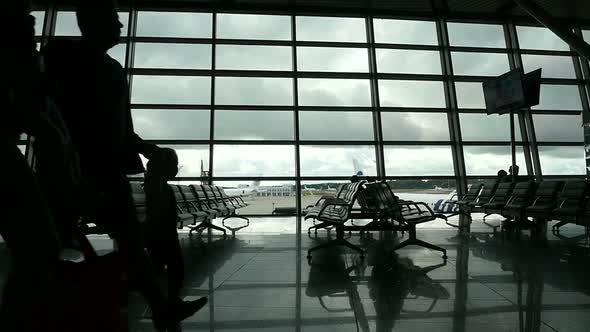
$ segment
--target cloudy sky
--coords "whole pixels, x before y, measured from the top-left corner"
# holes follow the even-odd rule
[[[293,106],[293,78],[216,77],[214,97],[211,101],[212,78],[200,76],[175,76],[137,75],[133,77],[132,104],[176,104],[180,109],[150,110],[138,108],[132,111],[136,130],[145,139],[209,140],[210,110],[183,110],[181,105],[226,105]],[[353,159],[357,159],[366,174],[375,175],[376,171],[372,113],[365,111],[344,112],[337,109],[343,106],[371,107],[371,83],[365,79],[334,79],[302,78],[297,80],[299,105],[304,106],[327,106],[331,111],[301,111],[299,117],[301,140],[365,141],[366,145],[344,146],[302,145],[301,150],[301,175],[306,176],[347,176],[353,173]],[[170,69],[211,69],[214,61],[216,69],[243,70],[292,71],[294,66],[291,46],[217,45],[215,61],[211,58],[212,45],[177,43],[136,43],[135,68]],[[244,145],[236,144],[214,146],[214,176],[295,176],[294,146],[289,145]],[[214,138],[221,140],[294,140],[294,114],[290,111],[219,111],[215,112]],[[426,146],[391,145],[384,148],[387,175],[453,175],[453,169],[450,146]],[[408,111],[402,113],[382,112],[382,127],[385,141],[449,141],[448,119],[445,113]],[[212,14],[139,12],[137,35],[143,37],[212,38]],[[244,39],[291,40],[290,16],[219,14],[217,18],[217,39]],[[318,47],[298,47],[296,51],[298,71],[369,73],[368,50],[364,48]],[[395,80],[379,80],[380,106],[446,108],[442,82]],[[300,41],[366,42],[365,20],[355,18],[296,17],[296,36]],[[433,51],[376,49],[377,67],[380,73],[426,74],[441,75],[440,53]],[[400,43],[422,45],[438,45],[434,22],[421,22],[374,19],[375,38],[378,43]],[[460,117],[463,139],[467,141],[505,142],[509,140],[509,124],[507,116],[462,113]],[[507,53],[452,52],[453,70],[458,75],[496,76],[509,70]],[[582,115],[534,115],[538,141],[583,142]],[[448,23],[451,45],[506,48],[502,27],[498,25]],[[468,175],[490,175],[510,164],[510,146],[465,146],[465,158]],[[540,153],[544,174],[586,174],[583,147],[542,147]],[[539,110],[582,110],[578,86],[559,85],[542,85]],[[575,78],[572,58],[560,56],[522,55],[526,72],[543,67],[543,76],[549,78]],[[568,46],[544,28],[517,27],[520,46],[527,49],[566,50]],[[201,159],[208,169],[209,145],[175,145],[181,160],[181,176],[199,176]],[[481,83],[456,82],[458,103],[461,109],[485,108]],[[80,35],[72,12],[59,12],[56,33],[62,36]],[[124,61],[125,45],[119,45],[108,52],[117,60]],[[128,14],[121,14],[121,20],[127,26]],[[43,15],[37,14],[39,33]],[[521,151],[518,164],[525,165]]]

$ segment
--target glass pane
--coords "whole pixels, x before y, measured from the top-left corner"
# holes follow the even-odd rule
[[[543,175],[586,175],[586,167],[584,147],[582,146],[539,146],[539,154]]]
[[[298,47],[297,52],[298,70],[303,71],[339,72],[368,72],[368,53],[367,49],[361,48],[333,48],[311,47]]]
[[[359,171],[368,176],[376,176],[375,148],[372,146],[309,146],[305,145],[300,147],[301,165],[301,176],[351,176],[358,173]]]
[[[43,27],[44,23],[45,13],[44,11],[33,11],[32,10],[31,15],[35,17],[35,27],[34,25],[35,31],[35,35],[40,37],[43,33]]]
[[[452,179],[419,179],[405,180],[393,180],[387,181],[392,190],[400,199],[423,202],[427,203],[435,212],[438,212],[435,204],[442,199],[446,200],[451,198],[452,194],[456,188],[456,182]]]
[[[453,71],[455,75],[487,76],[498,76],[510,70],[507,54],[497,53],[484,53],[462,52],[452,52]]]
[[[156,104],[160,103],[167,104],[210,104],[210,98],[211,94],[210,89],[211,79],[207,77],[173,76],[154,76],[136,75],[133,78],[132,93],[132,103]]]
[[[526,73],[542,67],[542,77],[547,78],[570,78],[575,79],[576,77],[572,58],[565,56],[557,56],[535,55],[522,54],[523,66]]]
[[[433,176],[438,175],[450,175],[454,174],[452,154],[450,146],[384,146],[385,167],[387,176],[412,176],[429,175]]]
[[[457,99],[459,108],[470,109],[478,108],[481,109],[485,109],[485,101],[484,99],[482,83],[464,82],[457,82],[455,83]]]
[[[589,42],[590,40],[590,30],[583,30],[583,37],[585,41]]]
[[[462,23],[447,23],[450,46],[482,47],[505,48],[506,46],[503,28],[501,25],[482,24]]]
[[[552,110],[582,110],[581,97],[577,85],[541,85],[540,96],[540,101],[539,105],[533,107],[533,109]]]
[[[177,110],[137,109],[133,109],[132,114],[134,127],[137,134],[144,139],[161,140],[209,140],[209,121],[210,111],[206,110]]]
[[[460,114],[460,119],[462,135],[462,139],[465,141],[502,141],[506,142],[510,141],[510,122],[509,115],[501,115],[473,114]],[[520,136],[520,130],[517,124],[515,132],[519,138]]]
[[[296,213],[296,194],[295,183],[292,181],[215,181],[214,184],[223,188],[225,193],[231,196],[241,196],[244,201],[250,205],[239,209],[239,215],[257,214],[272,215],[292,215]],[[280,232],[289,230],[295,226],[288,223],[278,223],[274,222],[272,231]]]
[[[288,145],[216,145],[214,148],[214,176],[219,177],[244,176],[295,176],[295,157],[294,146]]]
[[[219,105],[293,105],[293,93],[292,80],[289,78],[261,78],[239,77],[216,77],[216,88],[215,103]]]
[[[223,111],[219,110],[215,112],[215,138],[219,140],[292,140],[294,136],[293,112],[289,111]]]
[[[446,106],[444,94],[443,83],[441,82],[394,80],[379,80],[379,86],[380,104],[384,107],[424,107],[443,108]]]
[[[583,120],[582,119],[582,115],[545,115],[535,114],[533,117],[536,137],[538,141],[563,142],[584,142],[584,131],[582,127]]]
[[[17,146],[23,155],[25,155],[26,147],[25,145],[17,145]]]
[[[512,162],[511,151],[511,147],[508,145],[504,146],[464,146],[464,156],[467,175],[496,175],[500,169],[508,170]],[[523,152],[522,147],[517,147],[516,162],[520,169],[520,175],[526,175],[526,165]]]
[[[450,141],[449,135],[447,114],[443,113],[398,112],[381,112],[383,139],[391,141]]]
[[[543,27],[538,27],[516,26],[520,49],[559,50],[569,51],[569,46],[550,30]]]
[[[428,45],[438,45],[437,35],[435,22],[427,21],[390,20],[388,19],[373,19],[374,27],[375,41],[378,43],[413,44]]]
[[[209,145],[158,145],[161,147],[166,147],[174,149],[176,151],[179,160],[177,177],[200,177],[203,171],[208,171],[209,167]],[[144,166],[145,164],[145,158],[144,160]]]
[[[217,14],[217,38],[226,39],[253,39],[276,40],[291,40],[291,21],[290,16],[266,15],[223,14]]]
[[[171,68],[194,69],[211,69],[211,45],[191,44],[150,43],[136,43],[135,48],[134,68]]]
[[[303,106],[370,106],[371,104],[369,80],[349,79],[298,79],[299,99],[299,104]]]
[[[122,68],[126,66],[125,61],[126,51],[127,45],[124,43],[120,43],[112,48],[107,52],[109,56],[110,56],[114,59],[121,64]]]
[[[71,11],[63,11],[57,13],[55,32],[55,36],[82,36],[78,26],[75,12]],[[129,12],[118,12],[119,20],[123,25],[121,29],[121,36],[128,36],[128,26]]]
[[[325,17],[298,16],[296,19],[296,26],[297,40],[306,41],[323,41],[346,42],[366,42],[365,22],[364,18]]]
[[[396,50],[392,49],[376,49],[377,67],[378,72],[383,73],[422,74],[441,74],[441,61],[439,51]]]
[[[327,112],[313,111],[303,111],[299,113],[300,121],[300,139],[305,140],[374,140],[373,129],[373,117],[371,112],[337,112],[331,111]]]
[[[137,36],[144,37],[173,37],[196,38],[211,38],[212,34],[212,15],[208,13],[188,13],[166,12],[143,12],[138,12],[137,32]]]
[[[292,53],[290,47],[264,46],[249,46],[227,45],[218,45],[216,48],[216,69],[241,70],[292,70]]]

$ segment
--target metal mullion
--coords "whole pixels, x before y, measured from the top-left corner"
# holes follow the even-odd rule
[[[301,112],[323,111],[332,112],[368,112],[372,111],[372,107],[366,107],[344,106],[298,106],[298,110]]]
[[[441,45],[441,66],[443,74],[447,75],[448,79],[444,81],[445,97],[449,111],[447,114],[453,160],[455,180],[457,184],[457,195],[463,195],[467,188],[467,183],[465,178],[466,174],[466,169],[463,150],[457,98],[455,89],[451,53],[449,48],[450,44],[448,34],[446,23],[446,19],[441,18],[436,21],[436,25],[439,44]]]
[[[453,143],[450,141],[392,141],[384,140],[383,139],[382,144],[386,146],[449,146]]]
[[[371,99],[373,118],[373,144],[375,151],[377,178],[384,181],[386,174],[385,158],[383,140],[383,127],[380,106],[379,80],[377,77],[378,72],[377,61],[377,53],[375,36],[374,31],[374,19],[369,13],[365,17],[366,40],[368,43],[368,65],[371,76],[370,83]],[[367,9],[371,9],[373,5],[373,0],[366,0]]]
[[[449,46],[449,50],[452,52],[457,52],[478,53],[487,53],[500,54],[504,54],[508,53],[509,49],[507,48],[490,48],[482,47],[460,46]]]
[[[293,90],[293,98],[294,134],[295,144],[294,148],[295,156],[295,175],[296,179],[295,183],[296,195],[296,209],[297,223],[296,221],[297,240],[300,244],[301,222],[302,203],[301,198],[301,169],[300,140],[300,121],[299,112],[298,77],[297,39],[296,18],[295,12],[294,14],[290,16],[291,32],[292,69],[295,76],[292,80]]]
[[[213,140],[213,145],[277,145],[292,146],[296,142],[293,140]]]
[[[531,110],[532,115],[536,114],[555,115],[578,115],[583,114],[583,110]]]
[[[210,110],[211,106],[209,105],[197,105],[175,104],[131,104],[131,109],[160,109],[173,111],[176,110]]]
[[[590,122],[590,101],[589,97],[590,91],[590,66],[588,60],[580,56],[576,56],[573,58],[576,77],[583,82],[579,86],[579,90],[582,101],[582,105],[583,111],[582,110],[583,124]],[[590,127],[583,125],[583,131],[585,147],[584,148],[586,160],[586,175],[590,177],[590,151],[586,151],[586,146],[590,146]],[[583,38],[582,30],[577,26],[574,30],[577,35]]]
[[[212,25],[211,48],[211,69],[210,84],[211,88],[210,99],[210,124],[209,131],[210,129],[209,143],[209,159],[208,178],[206,181],[208,184],[213,183],[213,179],[214,173],[213,174],[214,154],[214,146],[213,142],[215,137],[214,129],[215,119],[215,94],[216,72],[216,40],[217,28],[216,30],[217,22],[217,14],[214,10],[212,13]]]
[[[442,81],[446,79],[446,75],[411,74],[376,73],[375,73],[374,75],[377,79],[390,80],[404,80],[425,81]]]
[[[429,108],[407,107],[385,107],[381,106],[380,109],[381,113],[385,112],[392,113],[406,112],[427,113],[446,113],[449,111],[445,108]]]
[[[369,73],[357,73],[351,72],[353,73],[343,72],[319,72],[303,71],[299,71],[294,74],[297,78],[314,78],[337,79],[368,79],[371,77]]]
[[[510,141],[463,141],[463,146],[510,146]],[[515,142],[517,146],[522,146],[524,142],[520,141]]]
[[[522,59],[519,53],[519,47],[516,29],[515,25],[509,21],[504,24],[504,32],[506,45],[509,45],[511,50],[509,58],[509,63],[511,71],[519,67],[524,74]],[[528,175],[535,175],[535,168],[533,167],[534,159],[532,155],[531,146],[529,140],[529,134],[527,128],[527,116],[518,111],[517,116],[521,134],[521,139],[525,161],[526,170]],[[527,112],[530,113],[530,107]]]
[[[426,51],[440,51],[440,47],[437,45],[422,45],[406,44],[384,43],[380,43],[374,42],[376,43],[372,44],[374,48],[379,49],[392,49],[405,50]]]
[[[348,42],[326,41],[295,41],[295,47],[314,47],[337,48],[367,48],[369,43],[363,42]]]
[[[520,49],[520,54],[531,55],[537,55],[558,56],[571,56],[576,54],[575,52],[569,51],[548,50],[527,49]]]
[[[156,43],[179,44],[211,44],[212,40],[209,38],[201,38],[179,37],[156,37],[138,36],[134,38],[136,43]]]
[[[387,176],[386,175],[385,180],[456,180],[456,178],[452,175],[425,175],[423,176]]]
[[[343,140],[300,140],[298,145],[305,146],[315,145],[320,146],[371,146],[375,144],[374,140],[361,141]]]
[[[187,139],[145,139],[144,141],[155,144],[160,145],[207,145],[209,144],[209,140],[201,139],[203,140]]]
[[[584,142],[557,142],[553,141],[551,142],[546,141],[544,142],[538,142],[538,146],[554,146],[552,147],[559,146],[584,146]]]

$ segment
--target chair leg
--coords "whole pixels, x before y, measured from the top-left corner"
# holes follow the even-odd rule
[[[250,223],[249,218],[242,216],[234,214],[232,214],[232,215],[224,217],[222,220],[222,224],[225,228],[229,229],[232,233],[232,237],[235,237],[236,232],[244,228],[248,227]],[[241,219],[246,221],[246,224],[238,227],[233,227],[227,226],[224,221],[231,218],[236,218]],[[225,235],[225,231],[224,229],[224,233]]]

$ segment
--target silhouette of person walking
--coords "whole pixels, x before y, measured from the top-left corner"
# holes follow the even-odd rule
[[[52,124],[46,112],[46,96],[43,92],[40,76],[39,59],[34,38],[34,29],[35,19],[30,14],[31,7],[29,1],[20,0],[1,3],[0,20],[0,30],[8,32],[3,39],[3,49],[0,53],[0,64],[2,68],[0,78],[0,108],[1,112],[0,129],[0,175],[2,179],[3,192],[0,199],[0,207],[2,214],[0,221],[0,233],[10,251],[12,268],[3,290],[0,306],[0,331],[40,331],[39,321],[43,321],[42,300],[46,299],[49,293],[49,282],[58,263],[60,248],[54,224],[47,204],[33,171],[17,146],[20,135],[26,133],[40,138],[48,143],[60,141],[58,129]],[[55,150],[54,160],[63,159],[64,155]]]
[[[97,224],[114,238],[122,255],[126,260],[129,277],[136,283],[152,310],[152,320],[157,330],[161,331],[192,315],[207,303],[206,297],[192,302],[168,301],[157,286],[152,265],[145,251],[140,226],[134,207],[130,185],[126,175],[141,173],[144,169],[138,154],[150,159],[158,158],[162,150],[154,144],[146,143],[134,132],[130,110],[129,89],[125,73],[121,65],[106,53],[119,42],[122,25],[118,17],[115,1],[101,1],[81,0],[76,11],[78,25],[82,33],[82,41],[53,41],[44,49],[46,68],[53,89],[52,93],[71,134],[72,140],[78,152],[81,170],[89,190],[94,196],[97,203],[93,212]]]

